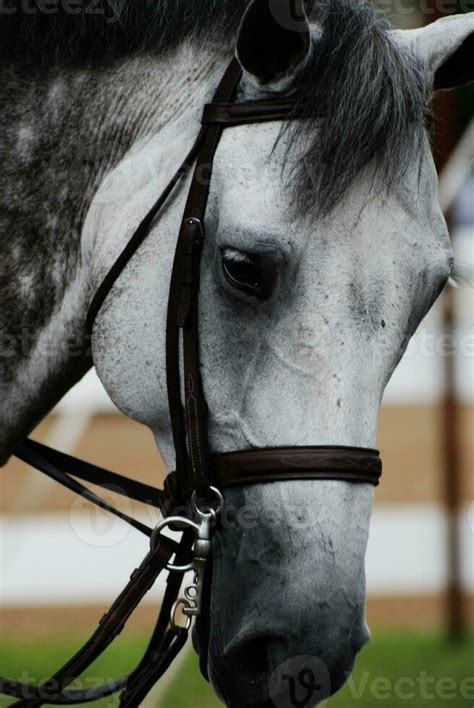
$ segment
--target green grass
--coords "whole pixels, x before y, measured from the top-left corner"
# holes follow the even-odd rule
[[[474,708],[474,679],[462,686],[468,677],[473,676],[474,636],[459,646],[451,646],[436,635],[405,632],[398,633],[375,631],[373,641],[361,654],[351,684],[325,704],[330,708],[349,708],[355,706],[362,708],[379,708],[384,705],[390,708],[418,708],[424,705],[434,708]],[[25,666],[29,672],[23,679],[44,679],[78,649],[83,638],[79,637],[35,640],[28,640],[2,637],[0,644],[0,674],[20,678]],[[184,665],[159,708],[216,708],[221,705],[199,674],[196,659],[193,653],[187,657]],[[146,642],[146,637],[125,634],[88,670],[87,677],[115,677],[127,673],[138,662]],[[116,699],[108,698],[96,704],[102,708],[118,706]],[[423,696],[419,681],[426,674],[429,693]],[[397,697],[401,686],[395,682],[403,680],[402,691],[415,693],[414,697]],[[8,706],[13,699],[0,698],[0,706]]]
[[[62,637],[38,639],[14,638],[10,639],[2,636],[0,643],[0,675],[33,683],[44,680],[65,663],[81,646],[88,636],[77,636],[69,638]],[[125,635],[115,642],[90,668],[84,676],[85,684],[79,687],[90,687],[127,674],[137,665],[143,653],[147,640],[146,636]],[[110,697],[90,705],[108,708],[118,706],[118,698]],[[11,705],[13,699],[0,695],[0,707]],[[29,673],[21,675],[25,669]]]

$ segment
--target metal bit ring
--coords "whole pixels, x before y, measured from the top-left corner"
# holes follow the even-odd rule
[[[167,517],[161,520],[154,529],[150,542],[153,549],[159,542],[159,537],[162,530],[172,525],[180,525],[186,528],[192,528],[196,534],[199,534],[200,526],[193,521],[184,517],[174,516],[170,517]],[[166,569],[171,572],[181,573],[185,573],[193,569],[193,562],[181,566],[175,565],[169,562],[166,566]]]
[[[190,609],[191,606],[187,599],[178,599],[174,604],[172,608],[170,620],[171,626],[174,631],[181,629],[190,630],[192,623],[192,618],[189,614],[188,616],[183,609],[183,613],[186,617],[186,623],[184,627],[177,623],[177,613],[179,608],[182,607],[185,609]]]
[[[208,509],[203,509],[199,506],[199,502],[196,491],[193,492],[191,499],[191,503],[194,511],[201,517],[212,517],[216,518],[222,511],[224,507],[224,498],[221,492],[215,487],[210,486],[210,489],[214,496],[217,503],[215,507],[210,504],[208,505]]]

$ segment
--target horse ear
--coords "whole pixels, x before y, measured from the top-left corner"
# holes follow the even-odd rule
[[[310,29],[304,6],[304,0],[252,0],[244,15],[239,31],[236,50],[236,55],[244,70],[257,86],[272,90],[280,90],[291,83],[299,70],[305,63],[311,49]]]
[[[408,43],[416,56],[421,59],[428,72],[434,90],[444,90],[454,88],[474,81],[474,12],[463,14],[453,15],[440,19],[421,29],[397,32],[403,43]]]

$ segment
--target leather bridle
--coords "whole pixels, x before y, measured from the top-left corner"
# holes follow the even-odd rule
[[[195,167],[178,238],[171,280],[166,331],[166,364],[169,407],[177,467],[167,478],[163,491],[100,468],[28,440],[15,449],[15,455],[91,502],[121,518],[151,538],[151,549],[91,638],[75,656],[42,686],[36,687],[0,678],[0,692],[16,697],[15,706],[39,706],[45,703],[65,705],[92,701],[120,691],[120,706],[137,706],[167,669],[186,641],[192,617],[201,613],[204,573],[211,549],[211,534],[223,505],[222,491],[231,487],[288,480],[331,480],[378,485],[382,470],[380,456],[376,450],[338,446],[256,449],[213,455],[210,448],[207,427],[208,410],[201,376],[198,311],[201,255],[205,236],[204,223],[215,154],[224,129],[245,124],[295,119],[295,102],[289,98],[237,103],[235,99],[242,72],[235,58],[228,67],[211,103],[204,107],[201,130],[189,154],[136,231],[100,286],[91,304],[87,318],[87,330],[91,334],[98,313],[116,281],[147,236],[163,206],[195,162]],[[169,571],[165,595],[155,630],[140,664],[130,675],[101,688],[87,691],[69,690],[69,686],[99,656],[118,634],[143,597],[163,570]],[[119,511],[82,484],[78,479],[109,489],[162,510],[165,519],[154,530]],[[187,588],[183,599],[178,600],[183,572],[194,569],[195,582]],[[162,533],[166,527],[182,530],[182,539],[178,544]],[[188,617],[185,628],[178,623],[178,608]],[[188,509],[188,514],[174,514],[178,508]]]

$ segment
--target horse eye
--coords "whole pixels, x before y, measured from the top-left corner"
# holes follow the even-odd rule
[[[243,252],[232,249],[223,249],[221,253],[222,265],[222,270],[227,281],[233,286],[247,293],[256,297],[264,297],[266,288],[264,273],[258,256],[253,256]]]

